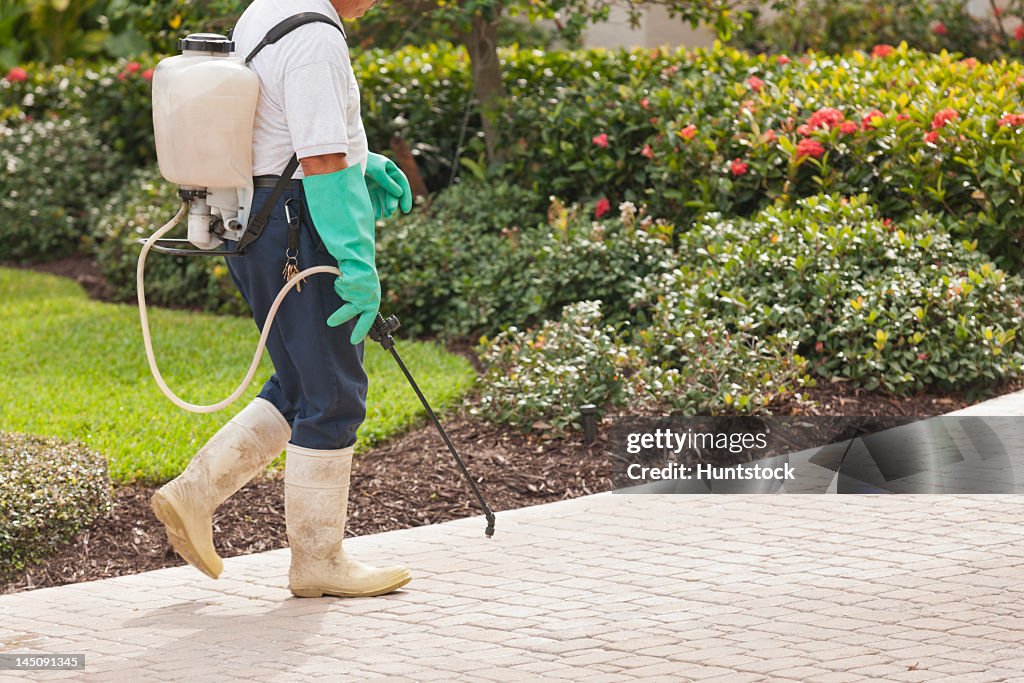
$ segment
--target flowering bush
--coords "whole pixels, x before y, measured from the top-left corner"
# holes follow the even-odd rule
[[[872,45],[907,43],[917,49],[937,52],[944,49],[984,58],[993,58],[1014,49],[1000,29],[998,18],[972,14],[970,0],[902,0],[898,2],[875,0],[784,0],[782,9],[763,21],[756,20],[734,35],[733,44],[754,51],[784,52],[825,51],[836,53],[859,49],[870,49]]]
[[[0,432],[0,558],[0,579],[10,579],[27,565],[42,559],[110,509],[111,497],[105,458],[79,444],[62,442],[52,439]]]
[[[708,212],[747,216],[780,198],[787,201],[823,192],[850,195],[866,192],[884,216],[902,220],[924,210],[939,213],[965,237],[974,239],[1003,266],[1019,267],[1024,260],[1024,185],[1021,174],[1024,163],[1024,66],[1015,62],[988,65],[951,56],[915,53],[904,45],[867,54],[859,52],[838,58],[812,54],[794,61],[724,49],[691,52],[631,52],[607,59],[599,53],[579,53],[580,75],[541,97],[522,97],[505,114],[510,156],[505,175],[569,200],[607,198],[611,201],[649,201],[652,213],[684,226]],[[618,72],[605,66],[631,60],[636,63]]]
[[[114,298],[132,302],[136,296],[136,266],[141,247],[137,241],[148,236],[174,216],[181,205],[175,187],[164,181],[155,166],[137,171],[93,213],[90,248],[94,253],[104,276],[112,287]],[[222,257],[174,257],[151,251],[146,266],[146,291],[148,303],[173,307],[194,307],[222,313],[248,314],[249,309],[233,284]],[[177,232],[184,233],[186,228],[182,227]]]
[[[97,199],[106,196],[123,177],[123,162],[110,148],[95,138],[84,118],[57,120],[43,120],[11,126],[0,123],[0,212],[5,217],[0,223],[0,260],[39,261],[65,256],[78,249],[88,228],[89,208]]]
[[[87,118],[93,135],[105,142],[110,148],[125,155],[126,160],[133,165],[154,159],[151,100],[152,62],[121,61],[105,64],[91,64],[79,63],[49,67],[32,64],[12,69],[0,82],[0,123],[13,124],[47,118]]]

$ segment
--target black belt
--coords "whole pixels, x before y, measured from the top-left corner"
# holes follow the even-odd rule
[[[276,175],[262,175],[253,177],[254,189],[273,188],[275,187],[280,177]],[[285,189],[294,191],[301,188],[301,179],[292,179],[285,187]]]

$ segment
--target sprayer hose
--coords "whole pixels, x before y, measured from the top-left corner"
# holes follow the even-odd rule
[[[238,400],[252,382],[264,352],[271,325],[281,304],[288,293],[303,280],[309,276],[322,273],[337,276],[341,274],[337,267],[325,266],[311,267],[300,272],[289,280],[278,293],[270,309],[259,340],[253,360],[244,379],[231,395],[217,403],[209,405],[199,405],[186,402],[175,394],[167,385],[158,367],[152,345],[145,297],[144,280],[145,263],[150,250],[161,238],[178,224],[186,213],[188,206],[187,202],[183,202],[178,212],[172,219],[153,234],[144,244],[138,261],[137,276],[138,301],[143,337],[148,363],[153,376],[162,393],[174,404],[187,411],[197,413],[210,413],[220,411]]]

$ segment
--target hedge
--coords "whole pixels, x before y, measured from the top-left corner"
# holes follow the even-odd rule
[[[877,46],[871,54],[780,56],[753,55],[733,49],[545,52],[509,49],[502,52],[506,86],[514,101],[506,108],[501,126],[509,159],[496,176],[531,189],[539,197],[558,196],[566,201],[650,202],[652,212],[682,227],[711,211],[747,217],[778,199],[791,200],[819,193],[868,194],[884,216],[898,220],[926,210],[941,215],[962,234],[973,238],[1003,266],[1021,266],[1024,237],[1024,143],[1024,65],[1017,62],[984,63],[951,55],[916,52],[905,47]],[[364,97],[364,117],[372,148],[387,149],[393,136],[400,135],[411,145],[432,188],[444,187],[452,175],[450,164],[460,150],[465,167],[482,174],[483,149],[465,52],[442,46],[385,53],[368,49],[354,60]],[[8,118],[49,112],[86,114],[112,140],[125,140],[125,152],[150,152],[146,64],[120,63],[99,69],[64,67],[42,74],[29,67],[25,82],[0,81],[0,101]]]

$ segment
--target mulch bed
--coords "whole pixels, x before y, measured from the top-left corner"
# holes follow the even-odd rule
[[[586,495],[611,489],[612,461],[604,455],[606,435],[600,434],[597,443],[586,447],[576,438],[549,438],[536,434],[524,435],[483,422],[463,411],[444,420],[444,426],[495,512]],[[434,427],[428,423],[356,458],[353,474],[347,533],[356,536],[441,522],[481,514],[454,461]],[[166,542],[165,533],[148,506],[153,487],[133,485],[115,487],[113,511],[45,562],[34,566],[0,587],[0,594],[105,578],[183,564]],[[215,537],[219,553],[227,557],[286,547],[282,472],[259,476],[225,503],[215,515]],[[969,404],[963,395],[898,397],[851,389],[845,385],[823,383],[807,392],[818,405],[813,410],[786,405],[777,413],[864,416],[936,416]],[[93,262],[79,256],[35,269],[74,278],[96,298],[104,298],[104,285]],[[467,347],[450,349],[475,359]],[[501,533],[501,520],[498,514],[497,533]]]
[[[586,495],[611,489],[611,461],[604,456],[605,435],[600,434],[597,442],[589,447],[574,439],[524,435],[490,425],[463,412],[444,420],[444,426],[495,512]],[[353,474],[348,535],[355,536],[436,523],[480,514],[476,502],[434,426],[425,425],[356,458]],[[36,565],[0,588],[2,593],[106,578],[183,564],[167,543],[163,530],[148,506],[153,487],[134,485],[115,487],[112,512],[43,564]],[[218,551],[226,557],[286,547],[282,473],[260,476],[233,496],[217,512],[214,522]],[[811,391],[820,408],[808,412],[829,415],[937,415],[968,405],[966,399],[923,395],[905,399],[849,389],[844,385],[826,385]],[[497,534],[502,528],[498,514]]]

